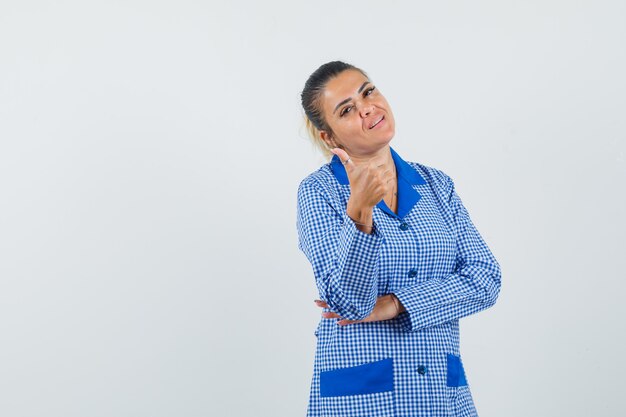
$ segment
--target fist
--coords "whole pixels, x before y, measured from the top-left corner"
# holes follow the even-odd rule
[[[339,157],[344,165],[349,179],[351,192],[350,200],[353,205],[361,209],[371,209],[375,206],[391,191],[395,177],[393,172],[383,166],[377,166],[373,164],[364,163],[360,164],[355,163],[343,149],[335,148],[331,151]]]

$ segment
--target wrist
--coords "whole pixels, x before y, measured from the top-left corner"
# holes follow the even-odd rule
[[[371,225],[373,220],[373,207],[369,207],[363,206],[353,202],[352,200],[349,200],[347,204],[346,213],[354,222],[364,224]]]
[[[406,310],[395,294],[391,293],[390,296],[395,307],[396,311],[396,317],[400,314],[404,312],[406,312]]]

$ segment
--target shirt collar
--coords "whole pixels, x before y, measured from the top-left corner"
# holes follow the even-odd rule
[[[398,212],[397,214],[389,209],[382,199],[377,206],[385,212],[394,217],[403,218],[415,205],[420,200],[421,196],[418,191],[413,188],[413,185],[427,184],[423,177],[409,164],[405,161],[390,147],[390,151],[396,168],[398,180]],[[338,156],[334,155],[330,163],[331,170],[340,184],[345,185],[349,185],[349,180],[344,166]]]
[[[427,183],[422,176],[409,164],[405,161],[390,147],[391,154],[395,165],[398,177],[413,185],[419,185]],[[349,185],[349,180],[344,166],[337,155],[333,155],[330,163],[332,172],[341,185]]]

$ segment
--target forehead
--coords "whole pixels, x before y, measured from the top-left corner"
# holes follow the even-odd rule
[[[346,70],[341,73],[332,79],[327,83],[322,96],[324,107],[334,108],[338,103],[348,98],[358,95],[358,89],[369,79],[360,72],[356,70]]]

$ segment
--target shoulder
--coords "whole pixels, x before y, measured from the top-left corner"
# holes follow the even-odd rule
[[[333,173],[329,163],[326,163],[303,179],[301,181],[298,187],[298,200],[302,200],[314,196],[322,196],[328,199],[337,197],[337,187],[339,183]]]
[[[420,174],[433,193],[443,206],[449,206],[455,193],[455,185],[453,180],[447,173],[442,170],[422,163],[407,161],[408,164]]]
[[[440,191],[447,195],[451,192],[454,187],[454,182],[450,176],[442,170],[422,163],[407,161],[408,164],[418,172],[431,187],[436,191]]]

